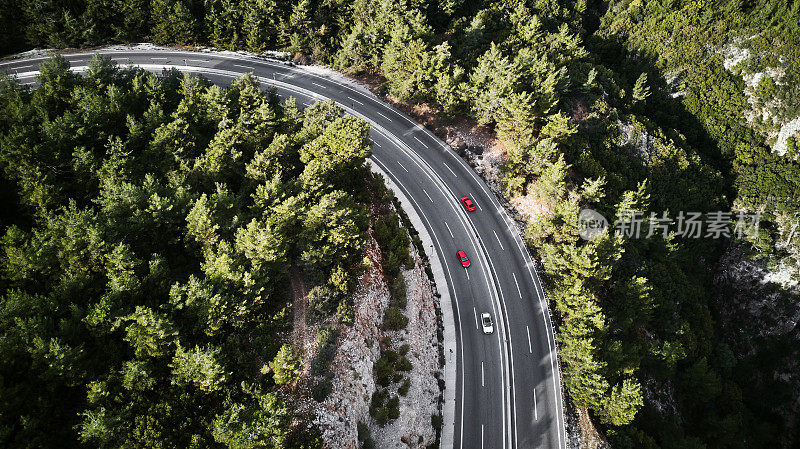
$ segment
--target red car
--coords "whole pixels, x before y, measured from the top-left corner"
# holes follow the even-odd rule
[[[463,267],[466,268],[470,266],[470,261],[467,257],[466,253],[462,250],[457,251],[457,257],[458,257]]]
[[[465,208],[470,212],[475,211],[475,207],[476,208],[474,204],[468,196],[463,196],[462,198],[461,196],[461,201]]]

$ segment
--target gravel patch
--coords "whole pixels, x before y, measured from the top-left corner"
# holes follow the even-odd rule
[[[316,416],[315,422],[321,430],[326,447],[335,448],[358,448],[357,425],[361,421],[370,427],[377,448],[421,448],[435,441],[436,435],[430,416],[440,414],[441,393],[438,380],[443,375],[438,361],[440,348],[437,338],[438,320],[431,286],[419,256],[414,249],[415,266],[410,270],[403,270],[407,289],[407,304],[404,314],[410,319],[407,328],[396,332],[386,332],[381,328],[384,312],[389,307],[390,294],[380,266],[381,252],[374,239],[370,239],[365,252],[372,265],[361,277],[354,298],[355,323],[352,327],[340,326],[339,348],[330,367],[334,376],[331,394],[321,403],[312,402],[311,407]],[[407,396],[400,396],[400,416],[381,429],[369,414],[370,399],[377,387],[373,377],[373,365],[380,356],[379,341],[386,336],[391,337],[394,348],[406,343],[411,347],[407,355],[413,369],[405,374],[411,381]]]

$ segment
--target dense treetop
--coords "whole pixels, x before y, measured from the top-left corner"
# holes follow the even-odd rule
[[[579,239],[576,222],[579,209],[590,206],[612,220],[623,212],[651,213],[726,210],[763,211],[760,232],[741,241],[750,256],[799,270],[800,233],[791,233],[800,187],[796,142],[786,157],[769,151],[771,123],[744,120],[751,103],[740,72],[726,70],[722,54],[730,43],[750,50],[752,70],[779,65],[787,70],[783,83],[759,82],[757,96],[783,119],[797,116],[800,72],[798,2],[773,0],[664,1],[518,0],[510,2],[449,0],[387,1],[160,0],[135,2],[97,0],[0,1],[0,48],[9,51],[31,46],[79,46],[147,39],[164,44],[206,44],[221,48],[301,52],[345,72],[381,74],[385,81],[382,90],[405,102],[425,102],[444,114],[463,113],[496,132],[509,149],[500,182],[507,197],[531,196],[549,212],[529,221],[526,238],[541,258],[549,279],[548,293],[555,307],[564,380],[571,402],[590,411],[615,446],[666,448],[705,447],[791,447],[799,442],[792,418],[792,385],[764,374],[792,370],[791,362],[771,347],[793,351],[797,340],[761,341],[753,353],[735,353],[723,336],[738,331],[736,323],[720,322],[713,277],[719,257],[735,239],[682,239],[669,235],[637,240],[605,235],[589,242]],[[364,220],[352,174],[366,153],[365,125],[350,119],[332,120],[328,104],[304,115],[271,99],[251,104],[243,81],[226,91],[172,75],[160,84],[151,77],[98,65],[84,82],[64,72],[63,63],[53,59],[44,66],[41,89],[31,95],[4,79],[0,129],[4,138],[5,195],[19,212],[5,218],[9,296],[32,290],[38,295],[21,301],[48,304],[48,288],[70,296],[78,275],[63,277],[60,271],[74,266],[81,276],[95,276],[99,266],[121,266],[95,289],[129,288],[127,273],[136,273],[136,288],[166,289],[182,298],[180,315],[204,321],[203,340],[186,337],[180,321],[166,322],[155,312],[173,316],[143,300],[113,316],[121,300],[112,295],[98,309],[22,307],[45,322],[51,317],[74,316],[73,325],[46,322],[60,333],[105,323],[111,334],[146,323],[174,344],[166,346],[126,333],[120,345],[146,344],[165,358],[217,360],[227,351],[222,337],[275,295],[269,282],[260,287],[254,278],[283,280],[282,261],[297,260],[344,293]],[[81,336],[52,345],[82,360],[91,352]],[[217,283],[233,283],[254,296],[230,306]],[[175,275],[153,286],[146,276],[151,270],[195,274],[187,280]],[[72,382],[83,370],[51,376],[53,386]],[[91,401],[88,410],[99,418],[110,396]],[[46,400],[25,423],[49,417]],[[206,316],[196,310],[202,300],[219,307]],[[157,258],[141,246],[162,242]],[[184,246],[194,244],[195,258],[186,258]],[[334,227],[324,218],[340,210]],[[172,377],[189,372],[166,367]]]
[[[0,445],[7,447],[276,447],[317,447],[304,416],[296,416],[275,389],[297,378],[297,356],[279,341],[292,317],[287,285],[289,266],[296,263],[316,284],[329,285],[338,298],[350,293],[360,266],[368,219],[365,158],[370,154],[367,125],[325,102],[300,112],[291,100],[281,104],[273,93],[262,93],[256,80],[244,75],[226,89],[174,72],[161,77],[138,70],[117,68],[107,59],[93,58],[85,78],[70,74],[66,60],[56,56],[41,64],[40,88],[32,91],[20,87],[7,77],[0,78],[0,142],[4,205],[0,254]]]

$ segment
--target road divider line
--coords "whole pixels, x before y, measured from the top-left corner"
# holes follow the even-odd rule
[[[430,195],[428,193],[424,188],[423,191],[428,198],[431,202],[434,202]]]
[[[533,354],[532,353],[532,348],[530,334],[528,325],[526,325],[526,330],[528,342],[529,348],[529,353]]]
[[[484,363],[482,360],[481,365],[481,375],[482,387],[485,387],[485,378],[484,367]]]
[[[474,195],[470,192],[469,194],[471,199],[472,199],[473,203],[477,206],[480,211],[482,211],[482,209],[480,205],[480,202],[476,202],[476,199]]]
[[[382,148],[382,147],[377,141],[373,140],[373,144],[377,146],[378,148]]]
[[[418,141],[416,142],[418,142],[423,146],[427,146],[416,136],[414,136],[414,139]]]
[[[327,87],[318,83],[312,81],[311,84],[312,84],[319,87],[326,89],[327,89]]]
[[[447,222],[445,221],[444,223],[447,228],[449,233],[450,233],[451,238],[454,238],[454,236]]]
[[[481,428],[481,448],[483,449],[484,447],[484,426],[482,423]]]
[[[534,412],[535,421],[536,419],[538,422],[538,411],[536,397],[536,391],[534,387],[533,394]]]
[[[375,111],[376,113],[385,119],[390,121],[393,119],[391,119],[385,115],[380,112],[376,111]]]
[[[168,58],[164,57],[152,57],[149,59],[154,60],[168,60]]]
[[[396,162],[408,173],[409,172],[407,168],[399,161]]]
[[[454,177],[458,178],[458,175],[445,163],[444,162],[445,167],[452,173]]]
[[[514,280],[520,299],[522,299],[521,289],[520,288],[516,278],[515,273],[512,273],[512,276]]]
[[[477,312],[476,311],[475,307],[473,307],[473,310],[475,319],[476,329],[478,329],[479,331],[480,328],[478,324]]]
[[[359,104],[363,106],[364,106],[364,103],[349,96],[347,98],[351,101]]]
[[[501,250],[505,251],[504,247],[501,242],[498,235],[497,234],[495,230],[493,230],[493,232],[501,248]]]
[[[468,269],[466,267],[464,268],[467,279],[470,280],[470,278],[468,273]]]

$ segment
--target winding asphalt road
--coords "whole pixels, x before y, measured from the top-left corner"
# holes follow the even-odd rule
[[[348,112],[369,121],[374,145],[371,160],[409,202],[427,232],[422,233],[434,261],[442,269],[434,270],[442,297],[450,297],[453,310],[452,330],[457,348],[455,375],[447,377],[447,388],[453,403],[445,404],[443,436],[443,447],[466,448],[566,448],[565,428],[555,341],[543,290],[532,261],[511,219],[496,198],[468,165],[436,137],[410,118],[392,108],[365,89],[337,78],[322,75],[278,61],[255,58],[237,54],[130,48],[97,50],[121,65],[132,64],[158,73],[169,67],[202,75],[215,83],[226,85],[242,73],[253,73],[264,86],[274,86],[282,97],[293,96],[302,106],[330,98]],[[0,63],[0,69],[17,76],[20,83],[33,85],[42,57],[25,57]],[[64,54],[74,71],[83,71],[94,53]],[[483,311],[492,314],[496,333],[484,336],[477,319]],[[467,213],[458,201],[462,195],[470,196],[479,209]],[[455,256],[456,250],[465,250],[473,265],[465,270]]]

